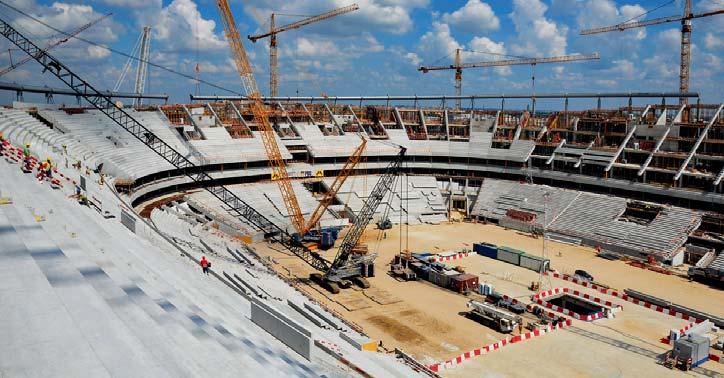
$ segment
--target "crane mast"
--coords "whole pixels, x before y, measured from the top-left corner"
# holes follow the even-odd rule
[[[249,60],[240,38],[235,21],[227,0],[217,0],[217,5],[219,9],[227,40],[230,46],[235,64],[242,81],[245,93],[249,100],[255,123],[259,127],[266,153],[268,157],[273,178],[275,178],[280,190],[284,202],[292,223],[297,232],[301,232],[304,228],[305,224],[304,218],[295,194],[272,127],[268,119],[268,114],[257,86]]]
[[[462,94],[462,71],[461,64],[462,64],[460,55],[461,49],[456,49],[455,62],[456,69],[455,76],[455,93],[458,98],[456,101],[456,108],[459,109],[461,108],[461,99],[459,98]]]
[[[680,79],[679,91],[682,93],[688,92],[689,88],[689,78],[691,58],[691,41],[692,25],[690,15],[691,17],[692,4],[691,0],[686,0],[684,14],[684,16],[681,21],[681,34]],[[688,102],[687,98],[683,97],[679,99],[682,105]]]

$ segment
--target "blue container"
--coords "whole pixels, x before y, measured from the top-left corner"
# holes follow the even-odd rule
[[[480,255],[488,257],[494,259],[498,259],[498,249],[496,245],[488,243],[475,243],[473,247],[474,252]]]

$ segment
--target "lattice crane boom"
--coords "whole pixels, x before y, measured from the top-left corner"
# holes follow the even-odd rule
[[[339,8],[314,16],[310,17],[276,28],[275,14],[273,12],[270,17],[270,28],[268,32],[255,35],[248,35],[248,39],[255,43],[257,40],[270,37],[270,96],[277,96],[278,80],[278,64],[277,41],[277,34],[334,17],[360,9],[356,3],[351,5]]]
[[[145,89],[145,85],[147,78],[148,62],[150,55],[151,26],[145,26],[143,29],[141,43],[139,51],[139,59],[137,67],[136,78],[134,84],[134,93],[143,94]],[[134,100],[134,105],[141,105],[143,99],[139,98]]]
[[[93,26],[112,15],[112,13],[108,13],[90,22],[85,24],[70,32],[65,36],[45,46],[43,50],[45,51],[49,51],[58,46],[68,41],[72,37],[79,34],[84,31]],[[34,59],[32,56],[28,56],[6,67],[0,71],[0,76],[4,75],[18,67]]]
[[[698,13],[687,16],[682,16],[680,15],[664,17],[641,21],[623,23],[615,25],[603,27],[582,30],[579,34],[582,35],[589,35],[617,31],[623,31],[628,29],[637,28],[661,24],[664,23],[673,22],[688,19],[694,19],[716,15],[724,13],[724,9],[714,11]]]
[[[472,63],[460,63],[444,66],[422,66],[417,69],[425,74],[426,72],[439,70],[448,70],[452,69],[456,70],[472,68],[494,67],[499,66],[524,65],[531,65],[549,63],[557,63],[588,60],[596,60],[600,58],[599,53],[593,53],[591,54],[576,54],[550,57],[538,58],[512,59],[493,61],[488,61]]]
[[[366,139],[362,138],[361,143],[350,156],[345,164],[336,177],[329,189],[319,202],[317,207],[308,219],[304,230],[299,234],[303,235],[315,228],[324,213],[332,203],[336,195],[361,159],[367,143]]]
[[[268,32],[255,35],[249,35],[248,37],[252,42],[256,42],[259,39],[290,30],[299,28],[303,26],[324,20],[347,13],[360,9],[356,3],[348,6],[338,8],[315,16],[310,17],[276,28],[272,27],[270,31]]]
[[[250,62],[243,45],[227,0],[217,0],[217,5],[219,9],[227,40],[230,46],[236,67],[242,81],[245,93],[250,101],[251,108],[255,122],[259,128],[262,139],[269,161],[273,179],[277,182],[286,208],[295,230],[300,233],[304,230],[305,221],[296,196],[293,189],[273,128],[268,119],[268,113],[263,102],[254,77]]]

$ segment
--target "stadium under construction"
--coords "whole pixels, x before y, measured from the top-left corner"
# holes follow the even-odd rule
[[[0,337],[0,376],[360,376],[364,377],[459,376],[678,376],[681,369],[700,376],[724,376],[724,103],[704,103],[687,85],[674,92],[492,94],[439,96],[261,96],[227,1],[216,3],[245,92],[243,96],[190,95],[187,103],[170,104],[166,95],[143,93],[147,67],[140,63],[134,92],[102,91],[0,17],[0,33],[39,65],[41,73],[67,85],[63,88],[1,83],[0,90],[14,94],[16,101],[0,108]],[[294,28],[359,9],[354,4],[288,26]],[[270,91],[276,95],[276,39],[272,40]],[[137,46],[147,64],[149,30],[144,30]],[[274,38],[287,27],[274,28],[273,15],[270,32],[249,39]],[[25,101],[28,94],[44,96],[45,101]],[[463,70],[458,53],[455,64],[445,69]],[[682,23],[701,16],[690,11]],[[557,57],[552,62],[585,58]]]

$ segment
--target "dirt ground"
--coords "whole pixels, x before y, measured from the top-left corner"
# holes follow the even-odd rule
[[[385,231],[386,235],[372,228],[368,229],[363,238],[372,252],[378,252],[376,277],[370,279],[372,288],[348,290],[334,296],[311,284],[307,287],[313,296],[322,300],[349,320],[358,324],[373,338],[381,340],[387,348],[399,347],[425,363],[448,359],[470,350],[503,339],[504,335],[462,316],[469,298],[437,287],[425,281],[399,282],[387,274],[390,260],[402,249],[434,253],[472,249],[472,243],[484,241],[520,249],[532,254],[541,255],[543,240],[493,225],[456,223],[452,224],[410,226],[401,236],[398,227]],[[620,376],[614,368],[603,363],[585,361],[593,355],[606,357],[600,361],[627,361],[622,376],[649,372],[649,366],[658,366],[651,356],[663,353],[669,348],[657,341],[671,329],[686,326],[685,321],[664,315],[627,302],[617,302],[613,298],[562,280],[544,279],[544,287],[570,287],[622,304],[625,309],[614,319],[606,319],[590,324],[578,321],[573,325],[585,331],[586,337],[571,331],[563,331],[535,340],[515,345],[463,365],[452,371],[444,371],[444,375],[459,376],[529,376],[529,369],[512,372],[504,368],[517,353],[512,350],[547,352],[525,357],[531,363],[569,365],[565,376]],[[552,268],[568,274],[577,269],[585,269],[599,282],[618,289],[631,288],[719,316],[724,316],[724,292],[675,276],[665,275],[632,267],[622,262],[597,258],[593,249],[548,241],[547,247]],[[478,275],[481,281],[494,284],[495,290],[526,302],[532,293],[526,286],[538,279],[537,273],[478,255],[472,255],[466,258],[449,262],[451,266],[462,265],[467,272]],[[254,246],[260,254],[272,257],[280,272],[305,282],[312,270],[297,258],[275,247],[260,243]],[[646,351],[649,356],[622,349],[621,344]],[[335,250],[322,252],[327,259],[333,259]],[[567,363],[571,358],[582,358],[574,364]],[[554,356],[548,357],[548,350],[557,349]],[[558,348],[561,342],[573,348]],[[665,368],[660,368],[662,376],[668,376]],[[617,340],[615,346],[606,340]],[[716,365],[714,371],[724,372]],[[583,350],[590,354],[584,359]],[[706,363],[707,369],[714,363]]]

